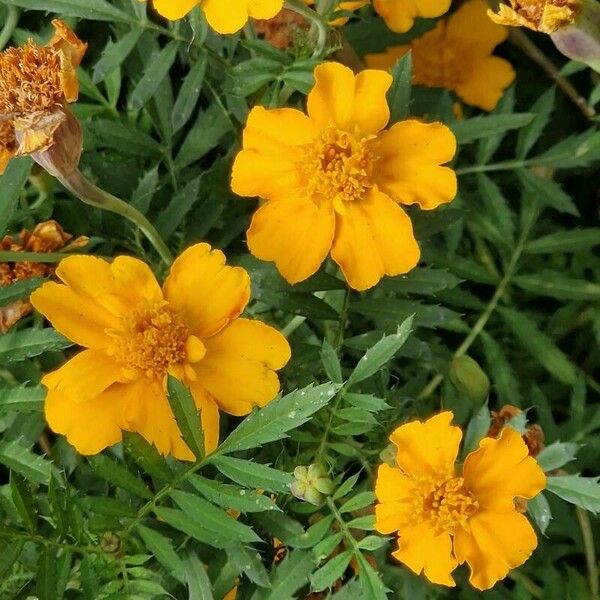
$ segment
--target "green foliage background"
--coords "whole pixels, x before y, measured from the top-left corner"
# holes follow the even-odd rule
[[[422,265],[406,277],[388,278],[368,294],[348,293],[331,264],[297,287],[288,286],[271,266],[249,257],[243,237],[256,202],[232,196],[228,175],[250,105],[302,105],[316,62],[308,39],[294,54],[279,52],[259,40],[213,34],[197,9],[188,20],[169,25],[148,16],[145,5],[129,0],[1,0],[0,19],[14,6],[22,10],[11,43],[48,39],[50,14],[65,18],[91,46],[80,73],[81,99],[73,108],[86,130],[82,171],[102,187],[133,204],[150,218],[175,253],[201,238],[226,251],[230,261],[248,268],[253,282],[251,313],[287,332],[294,356],[283,374],[283,396],[244,421],[225,419],[219,451],[190,465],[162,459],[141,437],[129,434],[123,444],[91,459],[80,458],[61,437],[50,436],[51,452],[45,455],[38,441],[45,430],[41,374],[61,364],[73,349],[34,315],[0,340],[0,598],[185,598],[221,600],[239,578],[239,599],[283,600],[322,590],[337,600],[395,598],[411,599],[458,598],[580,600],[597,595],[598,565],[594,551],[600,506],[599,463],[600,228],[598,224],[600,133],[527,57],[508,43],[500,50],[517,68],[516,83],[489,116],[468,109],[464,121],[454,119],[451,96],[443,90],[410,89],[410,60],[397,64],[390,99],[394,121],[413,115],[444,120],[455,132],[461,146],[454,165],[460,177],[460,196],[450,205],[430,213],[411,212],[423,253]],[[372,533],[373,476],[391,429],[408,418],[425,418],[442,407],[453,409],[471,448],[488,428],[490,411],[508,403],[528,410],[527,418],[542,425],[549,448],[539,460],[552,476],[548,491],[528,507],[539,528],[539,546],[532,559],[489,593],[469,589],[464,570],[454,591],[430,585],[387,558],[393,542]],[[31,184],[29,159],[18,159],[0,179],[0,236],[54,217],[71,233],[93,238],[86,251],[105,257],[126,252],[145,259],[163,276],[160,260],[127,221],[82,205],[52,181]],[[359,55],[403,42],[433,26],[433,21],[420,21],[409,35],[393,35],[368,8],[342,31]],[[320,508],[297,501],[289,492],[294,467],[323,461],[337,488]],[[447,376],[453,358],[468,352],[491,378],[489,409],[457,390]],[[589,72],[570,62],[562,70],[593,105],[600,95]],[[174,384],[171,399],[181,423],[195,415],[188,396]],[[0,289],[0,306],[29,293],[40,280]],[[274,537],[286,545],[287,557],[275,563]],[[561,60],[547,40],[535,39],[556,63]],[[224,509],[242,512],[236,521]]]

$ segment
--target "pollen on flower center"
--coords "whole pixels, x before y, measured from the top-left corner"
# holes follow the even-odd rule
[[[360,200],[372,186],[372,175],[373,165],[376,159],[370,144],[371,138],[360,138],[350,133],[331,128],[325,131],[313,144],[309,145],[306,151],[307,158],[302,169],[308,187],[309,195],[319,203],[323,201],[348,202]]]
[[[468,520],[479,508],[478,502],[465,487],[465,483],[463,477],[454,477],[433,485],[426,485],[423,490],[422,507],[422,516],[431,522],[438,531],[453,532],[459,527],[466,528]]]
[[[171,366],[184,363],[188,358],[188,354],[190,334],[187,327],[176,314],[172,311],[167,302],[161,302],[154,304],[149,304],[138,307],[131,312],[124,321],[122,330],[111,332],[115,340],[110,352],[123,367],[125,375],[132,378],[143,376],[150,378],[158,378],[163,377]]]
[[[12,152],[16,151],[17,145],[15,134],[14,127],[11,122],[7,121],[0,121],[0,152],[5,151]]]
[[[64,98],[61,77],[61,52],[55,48],[47,46],[40,46],[30,40],[24,46],[17,48],[10,48],[0,54],[0,114],[15,116],[22,116],[51,110],[62,102]]]

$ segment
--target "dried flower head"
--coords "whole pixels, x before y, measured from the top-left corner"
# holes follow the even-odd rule
[[[487,436],[496,438],[500,435],[505,426],[512,420],[521,415],[523,411],[514,406],[507,404],[502,407],[498,412],[492,411],[492,421]],[[536,457],[544,448],[544,433],[541,427],[537,424],[531,424],[526,427],[522,436],[531,456]]]
[[[55,167],[50,169],[53,174],[74,169],[78,165],[81,148],[81,132],[67,106],[78,99],[78,81],[76,71],[87,48],[62,21],[56,20],[52,22],[56,33],[47,45],[41,46],[30,39],[24,46],[8,49],[0,54],[0,121],[5,129],[2,139],[6,136],[16,147],[0,158],[0,166],[14,155],[31,154],[36,161],[43,163],[41,155],[60,143],[65,145],[66,151],[60,152],[60,161],[46,159],[44,166],[58,162]],[[0,141],[0,152],[4,145]],[[10,138],[10,128],[14,134]]]
[[[295,40],[300,36],[302,32],[308,30],[309,24],[305,18],[297,13],[288,9],[283,9],[274,18],[263,20],[253,20],[254,31],[267,42],[276,48],[281,49],[287,49],[294,45]]]
[[[523,26],[536,31],[549,34],[573,23],[581,7],[581,0],[510,0],[510,6],[502,3],[498,8],[498,12],[487,11],[490,17],[497,24],[512,26]]]
[[[17,143],[15,135],[14,127],[10,121],[0,121],[0,175],[3,174],[10,160],[14,157],[17,147]]]

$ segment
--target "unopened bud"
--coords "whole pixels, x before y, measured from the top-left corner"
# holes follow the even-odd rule
[[[385,449],[380,452],[379,457],[382,462],[392,467],[397,467],[396,459],[397,453],[397,447],[393,444],[389,444]]]
[[[457,390],[463,393],[476,403],[482,402],[487,398],[490,388],[490,382],[487,376],[476,361],[467,355],[463,355],[452,360],[450,367],[450,378]]]
[[[100,545],[103,551],[108,554],[114,554],[119,550],[120,546],[120,538],[112,532],[108,531],[101,536]]]
[[[294,471],[294,477],[295,479],[290,488],[293,495],[297,498],[318,506],[323,502],[324,496],[330,495],[334,489],[333,481],[330,479],[326,470],[322,465],[314,464],[307,467],[303,466],[296,467]]]

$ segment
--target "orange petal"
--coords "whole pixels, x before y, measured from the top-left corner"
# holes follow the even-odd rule
[[[153,0],[153,5],[156,11],[165,18],[172,21],[178,20],[183,18],[197,6],[200,0]]]
[[[410,501],[413,490],[415,486],[414,482],[398,468],[393,468],[386,464],[382,464],[378,469],[375,490],[378,502],[375,511],[376,520],[375,527],[378,532],[386,534],[403,529],[412,517],[413,505]]]

